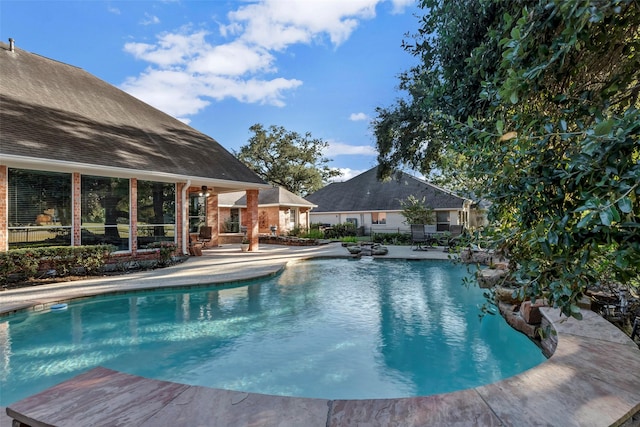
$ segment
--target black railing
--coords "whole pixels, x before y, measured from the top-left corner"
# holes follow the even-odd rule
[[[8,227],[8,236],[9,248],[13,249],[29,247],[48,246],[71,246],[71,226],[15,226],[13,227]]]

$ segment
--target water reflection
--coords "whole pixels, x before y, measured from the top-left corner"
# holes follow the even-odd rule
[[[175,292],[161,291],[97,298],[70,303],[68,311],[56,313],[20,313],[0,325],[1,402],[3,406],[98,365],[138,375],[199,385],[265,393],[337,399],[352,398],[397,397],[431,394],[471,387],[514,374],[544,360],[533,344],[504,324],[501,318],[488,318],[479,324],[476,306],[482,297],[478,289],[468,290],[461,285],[465,270],[444,262],[357,262],[346,260],[322,260],[295,264],[276,277],[258,281],[248,286],[220,287]]]

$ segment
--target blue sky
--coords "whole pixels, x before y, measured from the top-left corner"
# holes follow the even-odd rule
[[[329,165],[343,171],[343,181],[376,165],[375,143],[369,121],[375,117],[375,108],[390,106],[402,94],[397,91],[398,75],[415,64],[415,59],[400,48],[403,37],[417,29],[419,11],[414,0],[351,0],[169,1],[60,1],[0,0],[0,39],[6,43],[13,37],[19,48],[79,67],[122,89],[214,138],[230,151],[237,151],[252,136],[248,128],[254,124],[275,125],[330,142],[326,156],[333,160]]]

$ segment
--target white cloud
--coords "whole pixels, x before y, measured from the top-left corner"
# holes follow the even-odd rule
[[[392,0],[393,8],[392,13],[397,14],[403,13],[406,8],[414,4],[415,4],[415,0]]]
[[[110,4],[107,8],[108,12],[118,15],[122,14],[121,13],[120,9],[116,7],[110,6]]]
[[[328,140],[328,146],[324,152],[325,155],[331,157],[342,155],[352,155],[377,156],[378,153],[374,147],[366,145],[351,145],[339,142]]]
[[[297,1],[265,0],[260,2],[247,5],[227,14],[231,24],[225,31],[232,31],[236,34],[241,33],[241,38],[248,43],[276,50],[282,50],[291,44],[308,43],[327,35],[332,44],[337,46],[344,42],[357,27],[360,20],[375,18],[375,7],[381,0],[333,0]]]
[[[163,33],[157,36],[158,40],[156,44],[139,43],[130,42],[125,44],[124,48],[125,52],[132,54],[135,58],[140,59],[162,68],[168,68],[183,67],[200,56],[202,52],[206,52],[209,46],[205,41],[205,37],[208,33],[204,31],[200,31],[190,34],[184,34],[190,30],[186,28],[180,33]]]
[[[330,181],[333,182],[343,182],[363,173],[367,171],[365,170],[359,170],[347,168],[333,168],[340,171],[342,175],[337,177],[332,178]]]
[[[125,91],[170,114],[181,117],[196,114],[208,105],[211,99],[220,100],[230,97],[241,102],[285,106],[287,93],[304,84],[298,79],[278,76],[277,58],[275,53],[282,52],[292,45],[330,42],[334,46],[338,46],[349,38],[361,21],[375,17],[377,5],[382,2],[391,1],[396,12],[414,0],[292,0],[259,0],[251,3],[242,3],[227,15],[228,22],[219,24],[219,39],[224,42],[216,44],[209,40],[213,34],[205,30],[195,30],[188,25],[174,31],[157,34],[155,43],[132,42],[124,44],[124,51],[149,64],[148,68],[138,76],[129,77],[121,86]],[[375,151],[370,147],[363,146],[354,150],[362,150],[359,154],[374,155]],[[159,18],[146,14],[145,23],[158,23]],[[366,120],[366,115],[359,113],[351,116],[351,120]]]
[[[203,50],[198,57],[193,60],[189,65],[189,69],[194,72],[205,74],[217,74],[233,76],[241,76],[248,73],[267,72],[271,72],[276,71],[273,65],[275,61],[274,57],[267,51],[263,49],[251,48],[239,42],[234,42],[228,44],[211,47]]]
[[[143,25],[147,25],[158,24],[160,23],[160,19],[156,16],[145,13],[145,17],[144,18],[140,23]]]
[[[369,119],[369,118],[365,113],[359,112],[361,113],[353,113],[350,115],[349,120],[354,121],[365,121]]]
[[[148,70],[136,78],[129,78],[122,85],[122,89],[136,97],[175,117],[195,114],[211,103],[202,98],[203,87],[199,81],[191,78],[188,74],[181,71],[161,70]]]

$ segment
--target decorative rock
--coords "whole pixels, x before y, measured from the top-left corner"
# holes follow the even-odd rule
[[[484,289],[493,287],[500,282],[502,278],[506,277],[506,270],[485,269],[477,272],[477,278],[479,287]]]
[[[540,324],[542,320],[542,315],[539,308],[546,305],[542,302],[537,300],[535,304],[530,303],[532,301],[522,301],[520,308],[520,313],[525,322],[531,325]]]
[[[494,290],[495,294],[495,297],[498,302],[503,302],[509,304],[519,304],[523,301],[518,298],[514,298],[513,295],[514,289],[504,287],[496,286]]]
[[[517,307],[512,304],[506,303],[499,303],[498,306],[502,315],[510,326],[526,335],[531,339],[535,341],[539,340],[539,337],[537,333],[538,327],[527,323],[518,312]]]

